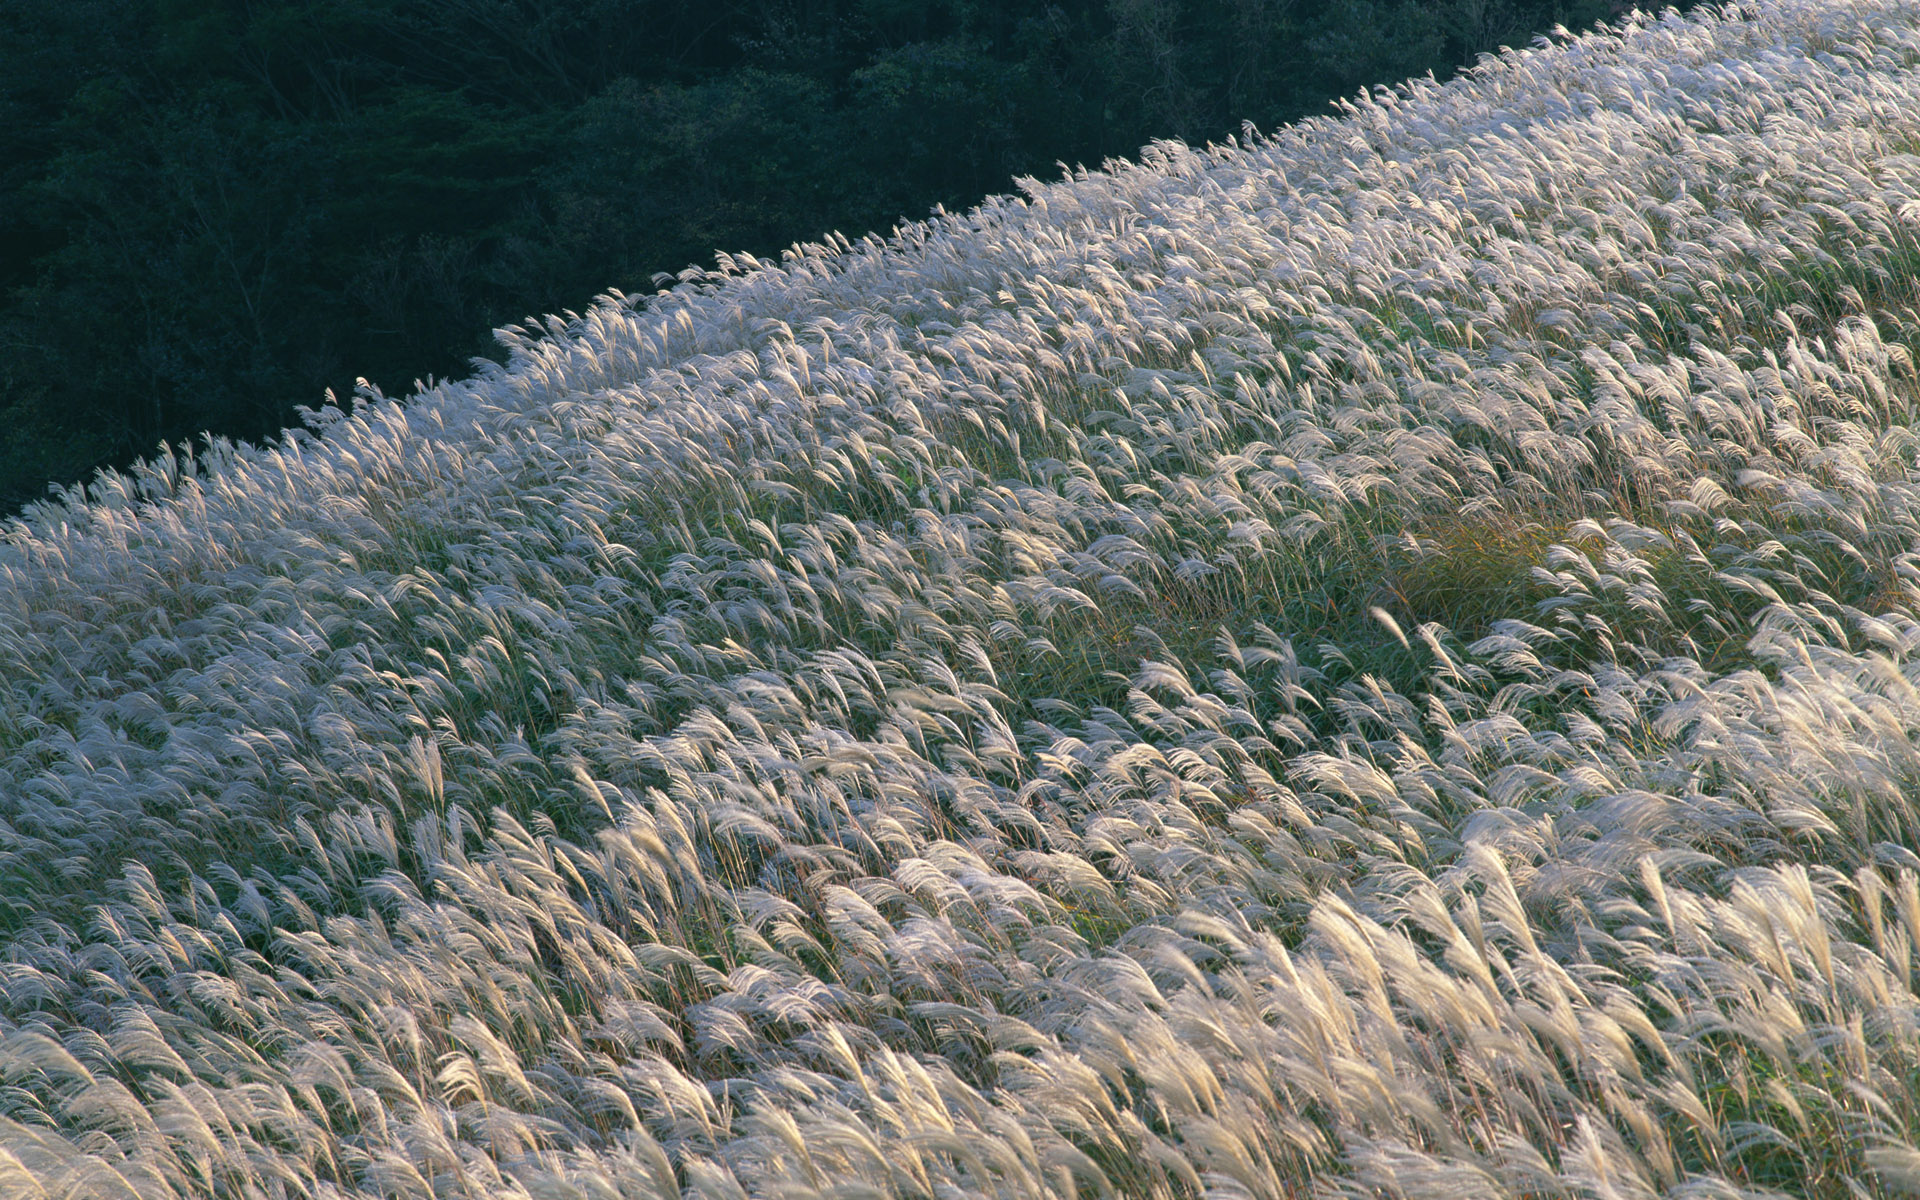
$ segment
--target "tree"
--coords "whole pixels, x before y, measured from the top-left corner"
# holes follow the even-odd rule
[[[765,256],[836,229],[855,236],[1006,189],[1013,177],[1133,153],[1150,138],[1223,139],[1249,120],[1268,130],[1367,85],[1452,68],[1501,43],[1610,15],[1608,0],[786,0],[13,0],[0,8],[9,68],[0,77],[0,510],[44,494],[46,479],[72,480],[206,430],[261,438],[359,375],[388,383],[463,372],[497,326],[583,303],[610,286],[645,293],[653,277],[731,250]]]

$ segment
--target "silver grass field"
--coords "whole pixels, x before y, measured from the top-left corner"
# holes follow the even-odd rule
[[[372,390],[265,448],[210,442],[39,503],[0,534],[0,1197],[878,1198],[1868,1197],[1920,1192],[1920,1],[1768,0],[1549,40],[1226,148],[1171,145],[878,237],[801,247],[502,334],[512,360],[397,402]]]

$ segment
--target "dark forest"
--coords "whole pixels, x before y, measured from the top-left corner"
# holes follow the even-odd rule
[[[459,375],[494,348],[489,330],[536,314],[583,307],[608,288],[643,294],[722,249],[765,257],[834,229],[856,237],[1010,189],[1011,179],[1132,154],[1153,138],[1217,141],[1319,112],[1362,88],[1433,72],[1442,79],[1484,52],[1621,15],[1612,0],[782,0],[283,0],[10,0],[0,11],[0,513],[115,465],[210,433],[257,440],[295,422],[295,407],[351,395],[357,376],[402,394],[418,379]]]

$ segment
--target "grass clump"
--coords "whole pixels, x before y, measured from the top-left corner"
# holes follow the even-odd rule
[[[397,403],[377,395],[272,445],[175,452],[33,510],[0,539],[0,1182],[24,1195],[257,1196],[1491,1196],[1885,1194],[1914,1181],[1920,950],[1917,385],[1908,338],[1916,205],[1912,4],[1771,1],[1503,54],[1450,84],[1416,83],[1240,146],[1173,147],[879,238],[808,248],[507,336],[512,362]]]

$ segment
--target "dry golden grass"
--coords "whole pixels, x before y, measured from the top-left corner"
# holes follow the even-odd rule
[[[1920,444],[1911,301],[1920,270],[1920,7],[1908,0],[1772,0],[1509,52],[1446,86],[1418,81],[1240,146],[1171,146],[880,238],[833,240],[503,334],[512,363],[396,403],[377,394],[273,445],[171,453],[38,508],[0,536],[0,1196],[293,1198],[1254,1197],[1863,1197],[1914,1188],[1920,1127]]]

